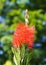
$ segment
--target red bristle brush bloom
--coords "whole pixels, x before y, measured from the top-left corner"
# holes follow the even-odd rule
[[[29,28],[29,27],[22,23],[19,23],[14,33],[13,42],[13,46],[15,47],[19,47],[23,44],[27,44],[28,42],[28,48],[32,48],[33,46],[34,41],[34,37],[35,27],[33,26]]]

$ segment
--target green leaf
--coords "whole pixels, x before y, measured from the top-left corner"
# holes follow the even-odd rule
[[[20,65],[20,58],[21,60],[20,53],[20,49],[18,47],[17,49],[12,47],[12,50],[14,54],[14,61],[16,65]]]
[[[22,45],[21,49],[20,53],[21,51],[20,55],[21,53],[21,60],[24,59],[25,55],[25,47],[26,46]]]
[[[26,65],[28,65],[29,64],[31,59],[32,59],[32,53],[31,52],[27,54],[27,58]]]

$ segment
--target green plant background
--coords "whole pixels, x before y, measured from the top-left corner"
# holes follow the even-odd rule
[[[7,60],[10,60],[12,63],[12,59],[13,55],[11,50],[13,35],[13,33],[16,28],[18,22],[20,21],[24,22],[25,20],[25,16],[24,18],[25,14],[25,10],[28,9],[29,10],[28,15],[29,13],[29,26],[35,25],[36,29],[35,40],[33,50],[32,54],[33,52],[33,56],[31,60],[31,65],[46,65],[46,0],[0,0],[0,65],[4,65]]]

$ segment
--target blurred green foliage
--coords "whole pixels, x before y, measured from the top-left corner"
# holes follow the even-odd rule
[[[25,12],[26,8],[30,11],[28,12],[29,16],[29,26],[30,26],[34,25],[36,28],[36,36],[35,43],[39,43],[40,42],[42,46],[42,48],[38,49],[37,48],[33,48],[34,51],[32,52],[33,56],[32,60],[31,58],[32,65],[44,65],[45,64],[43,60],[41,59],[45,57],[46,57],[46,51],[45,53],[46,49],[45,47],[46,43],[45,45],[46,41],[43,42],[40,40],[43,38],[41,38],[44,34],[46,37],[46,14],[45,10],[46,6],[46,0],[34,0],[36,1],[32,0],[19,0],[21,1],[17,0],[0,0],[0,44],[3,44],[3,48],[2,48],[4,52],[4,56],[5,55],[5,51],[8,55],[7,59],[12,61],[12,59],[13,55],[11,50],[12,44],[13,35],[14,31],[16,28],[18,22],[20,21],[24,22],[25,20]],[[0,61],[1,65],[5,62],[1,61]],[[4,59],[6,62],[5,56]],[[1,59],[3,60],[2,56]],[[1,46],[0,49],[1,51]],[[46,38],[44,39],[46,40]]]

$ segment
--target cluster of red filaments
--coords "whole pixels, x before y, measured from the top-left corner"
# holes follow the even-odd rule
[[[34,26],[30,27],[27,26],[23,23],[19,23],[17,26],[17,27],[14,33],[13,42],[13,46],[16,47],[20,47],[23,43],[24,45],[28,43],[28,48],[30,48],[31,49],[33,45],[34,41],[34,37],[35,27]]]

